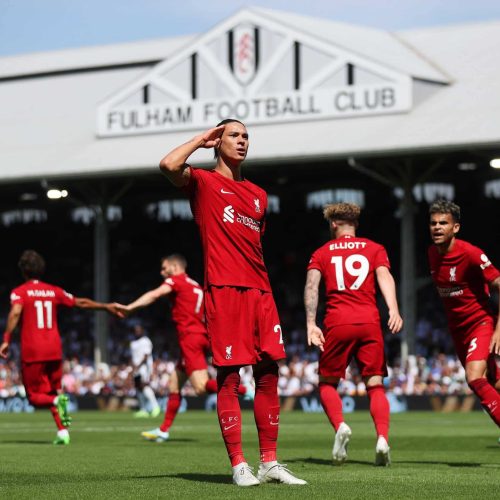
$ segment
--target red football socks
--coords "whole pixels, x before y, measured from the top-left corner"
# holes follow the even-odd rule
[[[266,462],[276,461],[278,432],[279,428],[280,407],[277,389],[278,383],[278,367],[276,362],[268,366],[254,370],[255,384],[254,415],[259,438],[260,454],[260,462]]]
[[[181,402],[181,397],[180,393],[171,393],[169,396],[166,408],[164,420],[159,429],[163,432],[167,432],[170,428],[178,412]]]
[[[67,428],[63,425],[60,417],[56,407],[52,405],[50,408],[53,418],[56,424],[58,430],[63,430]]]
[[[209,379],[206,383],[205,385],[205,389],[207,393],[216,393],[217,391],[217,381],[214,379]]]
[[[486,378],[481,378],[468,382],[468,384],[472,390],[480,400],[480,402],[483,407],[488,413],[493,421],[500,427],[500,395],[492,385],[491,386]]]
[[[376,386],[367,387],[367,391],[370,402],[370,411],[376,430],[377,436],[383,436],[388,441],[389,426],[390,418],[390,408],[383,385],[374,385]]]
[[[320,401],[329,420],[336,431],[340,425],[344,420],[342,410],[342,401],[334,385],[329,383],[321,382],[319,385]]]
[[[240,383],[239,367],[229,367],[225,368],[219,368],[217,375],[217,383],[218,387],[217,400],[217,412],[222,435],[227,451],[232,467],[246,461],[243,454],[241,439],[241,412],[238,397],[238,387]]]
[[[217,391],[217,381],[214,379],[209,379],[206,384],[205,387],[207,393],[216,393]],[[247,391],[247,390],[245,386],[240,384],[238,387],[238,394],[241,395],[245,395]]]

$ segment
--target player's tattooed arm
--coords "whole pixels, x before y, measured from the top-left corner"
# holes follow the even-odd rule
[[[19,322],[22,312],[23,307],[22,304],[17,303],[12,305],[8,315],[6,327],[5,332],[3,337],[3,341],[0,346],[0,357],[6,359],[8,355],[10,340],[12,334]]]
[[[187,163],[188,158],[199,148],[213,148],[219,145],[225,126],[221,126],[210,129],[194,137],[186,143],[179,146],[168,153],[160,162],[159,167],[161,172],[177,187],[183,187],[188,184],[190,176],[190,169]]]
[[[319,284],[321,280],[321,272],[315,269],[311,269],[307,273],[306,283],[304,293],[304,301],[306,316],[307,331],[308,345],[315,345],[323,352],[325,340],[322,330],[317,326],[316,321],[319,291]]]
[[[495,355],[500,355],[500,313],[497,319],[497,321],[490,344],[490,352],[497,354]],[[500,276],[490,283],[490,288],[496,288],[499,302],[498,306],[500,312]]]
[[[388,327],[391,333],[394,334],[398,333],[402,328],[403,324],[403,320],[399,312],[397,300],[395,282],[393,277],[388,268],[384,266],[380,266],[375,271],[378,284],[387,306],[389,315],[388,323]]]

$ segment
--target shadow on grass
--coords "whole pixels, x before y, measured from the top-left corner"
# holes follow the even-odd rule
[[[168,443],[176,443],[199,442],[199,440],[190,438],[169,438],[166,442],[158,443],[156,444],[163,444],[168,447]],[[143,443],[150,442],[155,443],[155,441],[149,440],[143,438],[142,441]]]
[[[198,482],[207,483],[231,483],[231,479],[230,475],[212,474],[190,473],[178,473],[176,474],[167,474],[148,476],[134,476],[133,479],[164,479],[168,478],[181,479]]]
[[[468,462],[455,462],[437,461],[433,461],[417,460],[415,461],[397,461],[396,464],[409,464],[432,465],[446,465],[450,467],[462,467],[471,468],[480,467],[487,464]]]
[[[27,444],[34,445],[32,444],[39,445],[54,446],[52,442],[50,441],[44,441],[24,440],[2,440],[1,439],[0,444]]]
[[[450,467],[460,467],[473,468],[480,467],[486,464],[472,462],[457,462],[435,461],[416,460],[414,461],[402,461],[398,460],[393,462],[394,465],[402,464],[429,465],[446,465]],[[322,465],[335,468],[340,467],[333,464],[332,460],[309,457],[307,458],[302,458],[286,460],[284,461],[289,464],[298,463],[304,463],[318,465]],[[349,464],[360,465],[365,465],[375,467],[374,461],[365,461],[348,459],[341,467],[349,466]]]
[[[332,460],[323,459],[317,458],[310,457],[306,458],[301,458],[285,460],[283,461],[288,464],[299,463],[304,463],[318,465],[322,465],[330,467],[339,467],[336,465],[334,465]],[[369,465],[374,465],[372,461],[364,461],[347,459],[349,460],[345,464]]]

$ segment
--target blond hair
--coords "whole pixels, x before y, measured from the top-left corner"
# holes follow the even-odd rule
[[[324,206],[323,213],[325,219],[330,222],[335,221],[343,221],[351,223],[357,226],[361,210],[361,209],[358,205],[351,203],[336,203]]]

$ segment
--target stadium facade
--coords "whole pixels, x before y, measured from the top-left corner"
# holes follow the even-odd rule
[[[96,298],[107,301],[112,283],[128,278],[138,284],[146,266],[156,272],[154,260],[167,250],[187,253],[199,277],[199,248],[186,199],[159,176],[156,166],[164,153],[226,117],[235,117],[247,123],[252,138],[246,173],[270,192],[270,229],[266,245],[267,260],[275,285],[286,273],[288,280],[281,293],[298,308],[308,253],[329,237],[319,210],[325,202],[356,201],[366,208],[361,233],[386,244],[395,268],[406,325],[402,353],[413,352],[419,291],[429,283],[425,266],[426,204],[438,197],[454,199],[464,207],[464,236],[493,251],[500,229],[498,202],[500,195],[499,171],[489,167],[490,159],[500,157],[500,70],[496,61],[500,48],[500,21],[398,32],[394,33],[260,8],[242,10],[203,34],[142,42],[0,58],[0,227],[5,255],[2,272],[3,296],[16,282],[13,263],[24,246],[40,248],[57,269],[52,276],[84,291],[93,286]],[[107,320],[97,313],[97,358],[106,358]],[[203,150],[192,157],[192,164],[210,166],[211,153]],[[45,194],[50,188],[58,198],[65,189],[70,196],[50,201]]]

